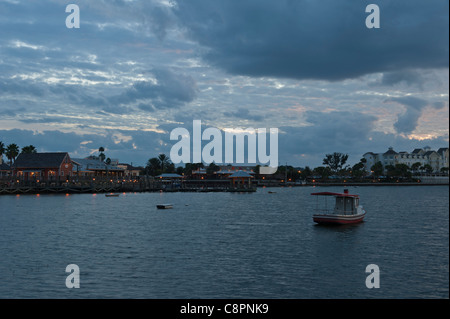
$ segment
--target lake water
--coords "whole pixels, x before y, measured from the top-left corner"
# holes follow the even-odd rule
[[[269,194],[267,188],[250,194],[226,193],[129,193],[107,198],[102,194],[0,196],[0,298],[253,298],[264,299],[345,298],[449,298],[449,186],[374,187],[349,188],[350,193],[358,193],[367,212],[364,223],[351,226],[320,226],[311,221],[315,200],[309,193],[320,191],[343,191],[342,187],[304,187],[271,189],[276,194]],[[66,267],[74,263],[80,268],[80,289],[66,288]],[[367,289],[365,282],[368,275],[365,271],[368,264],[377,264],[380,270],[380,288]],[[157,211],[156,204],[173,203],[174,209]]]

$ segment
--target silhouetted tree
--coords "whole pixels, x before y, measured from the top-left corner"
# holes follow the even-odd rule
[[[377,177],[382,175],[383,173],[383,166],[381,162],[379,161],[378,160],[371,168],[372,173],[373,171],[373,175]]]
[[[211,163],[210,163],[206,170],[206,173],[209,175],[211,175],[220,170],[220,167],[213,162]]]
[[[167,167],[171,164],[170,160],[168,156],[164,154],[159,154],[158,159],[160,164],[159,166],[162,172],[162,173],[166,172]]]
[[[328,166],[333,172],[337,172],[341,169],[342,169],[345,164],[346,163],[348,158],[348,154],[344,154],[336,152],[332,153],[334,154],[326,154],[324,159],[323,160],[323,164]]]
[[[300,174],[301,178],[305,180],[310,176],[312,175],[312,172],[309,166],[306,166],[301,172]]]
[[[13,161],[14,163],[16,158],[19,154],[19,148],[17,144],[12,143],[7,146],[5,153],[6,156],[10,162],[10,166],[12,167]]]
[[[21,153],[24,154],[28,154],[37,153],[37,150],[35,146],[31,145],[23,147]]]
[[[364,167],[364,163],[360,162],[359,162],[352,167],[351,174],[354,177],[359,178],[363,176],[364,176],[365,172]]]
[[[147,172],[145,173],[152,176],[156,176],[160,174],[161,170],[160,162],[158,158],[152,158],[148,160],[145,170]]]
[[[329,167],[325,167],[322,166],[314,168],[313,173],[313,174],[318,175],[320,175],[322,179],[327,179],[332,173],[331,169]]]
[[[6,150],[5,147],[4,143],[1,141],[0,142],[0,159],[1,159]]]

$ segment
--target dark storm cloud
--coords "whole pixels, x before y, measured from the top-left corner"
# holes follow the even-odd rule
[[[406,151],[410,152],[417,148],[422,148],[429,145],[433,149],[438,149],[448,144],[448,136],[443,136],[421,140],[411,139],[401,135],[376,131],[373,130],[378,118],[358,112],[339,112],[335,111],[329,113],[311,112],[307,112],[306,120],[313,125],[304,127],[280,127],[281,132],[279,136],[279,147],[280,161],[295,158],[300,159],[301,165],[305,165],[320,166],[325,155],[334,152],[342,152],[350,155],[348,163],[357,163],[364,153],[372,151],[378,153],[387,151],[388,147],[391,146],[397,151]],[[306,154],[306,158],[303,158],[302,154]],[[416,105],[422,105],[420,101]]]
[[[419,118],[422,114],[425,107],[430,106],[436,109],[439,109],[445,106],[445,103],[439,102],[430,103],[422,99],[410,96],[405,96],[407,97],[392,98],[385,101],[386,102],[395,102],[404,106],[405,107],[405,111],[399,115],[397,120],[394,124],[394,127],[397,133],[403,133],[407,134],[411,133],[415,130],[418,125]]]
[[[416,70],[400,70],[402,71],[388,72],[383,74],[380,84],[384,86],[390,86],[403,83],[409,86],[416,86],[422,88],[426,80],[420,72]]]
[[[197,93],[197,88],[196,83],[192,77],[187,75],[177,73],[168,69],[155,69],[151,71],[156,81],[137,81],[129,89],[123,89],[123,93],[117,95],[109,96],[101,92],[95,92],[91,88],[78,85],[68,84],[51,84],[29,80],[11,79],[2,80],[0,74],[0,96],[5,95],[21,96],[28,95],[40,98],[55,99],[76,106],[101,109],[105,112],[113,114],[129,114],[136,111],[132,104],[140,102],[137,108],[141,110],[150,112],[163,109],[172,108],[178,108],[195,100]],[[2,107],[0,104],[0,112]]]
[[[204,58],[214,65],[224,69],[233,74],[304,79],[340,80],[377,72],[390,72],[412,68],[435,68],[448,67],[448,14],[449,6],[448,1],[436,0],[389,1],[385,0],[377,0],[381,13],[381,29],[368,29],[365,24],[365,20],[368,15],[365,11],[366,6],[374,1],[340,1],[330,0],[314,1],[270,0],[224,1],[197,0],[185,1],[179,0],[174,12],[180,25],[185,29],[188,36],[205,48]]]
[[[64,151],[71,152],[76,150],[84,139],[84,137],[75,133],[66,133],[58,131],[45,131],[40,133],[36,133],[29,130],[14,129],[10,130],[0,130],[0,140],[6,144],[15,143],[21,147],[32,144],[40,151]]]
[[[342,152],[353,152],[366,143],[377,119],[372,116],[357,112],[340,112],[336,111],[325,113],[310,111],[306,113],[306,121],[312,125],[300,127],[282,127],[280,128],[283,133],[280,137],[280,154],[290,154],[292,155],[304,153],[309,154],[322,154],[335,151]]]
[[[125,105],[139,101],[146,101],[146,103],[140,103],[138,107],[142,110],[149,111],[156,109],[176,108],[193,101],[196,97],[197,93],[197,88],[194,79],[190,76],[179,74],[166,69],[155,69],[150,72],[155,76],[156,82],[152,81],[143,81],[135,82],[131,87],[121,94],[108,99],[111,105]]]

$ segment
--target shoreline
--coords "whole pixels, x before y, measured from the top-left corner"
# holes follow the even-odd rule
[[[97,194],[120,193],[170,192],[189,192],[193,193],[200,192],[245,192],[247,193],[254,192],[258,189],[270,188],[315,187],[375,187],[426,186],[449,186],[449,184],[437,183],[408,183],[403,183],[314,183],[303,185],[258,185],[257,187],[242,189],[238,189],[227,187],[183,188],[163,188],[159,187],[155,188],[129,188],[115,187],[97,188],[85,187],[81,188],[73,187],[48,187],[44,188],[38,187],[24,187],[0,188],[0,195],[24,195],[28,194],[32,195],[41,194]]]

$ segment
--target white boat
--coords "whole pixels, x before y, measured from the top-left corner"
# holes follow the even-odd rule
[[[159,209],[169,209],[173,208],[173,204],[159,204],[155,206]]]
[[[321,224],[350,224],[362,222],[366,213],[362,206],[359,203],[359,196],[350,194],[349,195],[348,190],[344,190],[344,193],[321,192],[317,193],[313,193],[310,195],[319,196],[325,196],[325,206],[319,207],[319,199],[316,206],[317,213],[313,215],[314,222]],[[330,196],[335,197],[335,203],[333,207],[327,203],[326,198]]]

